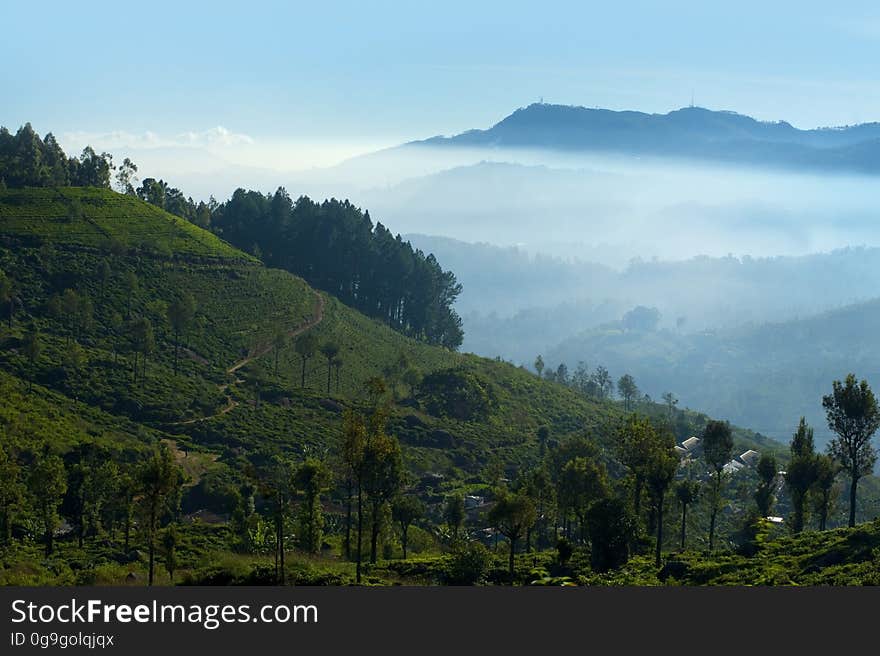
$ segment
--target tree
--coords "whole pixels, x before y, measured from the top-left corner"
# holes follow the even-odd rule
[[[447,497],[444,508],[443,513],[444,520],[452,535],[453,541],[457,541],[461,527],[465,518],[464,498],[459,494],[454,494]]]
[[[511,584],[513,584],[515,572],[514,561],[517,542],[534,523],[536,519],[536,511],[533,501],[525,494],[504,491],[499,496],[495,504],[489,512],[488,518],[498,531],[508,539],[509,545],[509,573]]]
[[[648,472],[648,467],[658,432],[648,418],[632,415],[627,418],[623,426],[618,432],[618,437],[615,443],[615,450],[617,458],[629,471],[633,481],[633,508],[636,519],[640,518],[641,510],[641,495]]]
[[[658,309],[653,307],[648,307],[640,305],[625,313],[622,319],[621,324],[625,331],[633,331],[652,332],[657,328],[661,315]]]
[[[182,475],[174,461],[172,453],[166,444],[162,443],[153,448],[146,460],[142,463],[137,472],[137,480],[140,497],[140,507],[143,517],[142,526],[146,535],[149,567],[148,572],[148,585],[153,586],[156,540],[162,518],[169,509],[169,504],[181,482]]]
[[[599,573],[620,567],[627,562],[636,531],[636,525],[625,501],[612,497],[606,497],[595,502],[589,514],[588,525],[591,545],[590,554],[592,568]]]
[[[344,361],[338,356],[333,359],[332,363],[335,373],[335,390],[337,394],[339,393],[340,377],[340,372],[343,367]]]
[[[327,394],[330,394],[331,388],[331,376],[333,361],[339,352],[339,346],[333,342],[326,342],[321,347],[321,352],[327,361]]]
[[[834,503],[836,489],[835,484],[839,469],[833,458],[828,455],[821,454],[816,457],[815,468],[815,476],[812,491],[815,504],[815,509],[818,519],[819,530],[823,532],[826,528],[828,516]]]
[[[139,281],[136,273],[128,269],[123,276],[123,289],[125,293],[126,301],[126,319],[130,319],[132,314],[132,305],[139,288]]]
[[[539,455],[542,459],[545,456],[547,447],[547,442],[549,438],[550,434],[550,430],[548,426],[543,425],[538,428],[536,436],[539,444]]]
[[[756,469],[759,479],[759,484],[755,494],[755,499],[760,517],[765,518],[770,515],[772,509],[775,502],[774,491],[777,474],[777,465],[775,457],[771,454],[765,453],[761,455],[757,464]]]
[[[547,529],[548,524],[555,502],[555,489],[549,471],[543,464],[530,470],[525,474],[522,489],[535,503],[537,515],[536,523],[538,532],[538,544],[540,548],[549,544]],[[531,530],[526,534],[526,550],[531,551]]]
[[[0,273],[0,304],[5,305],[7,310],[8,327],[11,328],[15,309],[16,298],[13,284],[11,279],[6,276],[1,270]]]
[[[157,207],[165,209],[166,205],[166,196],[168,189],[168,185],[164,181],[151,178],[147,178],[142,181],[141,186],[136,190],[136,194],[140,199]]]
[[[77,186],[88,186],[102,188],[109,188],[110,184],[111,171],[115,168],[112,163],[112,156],[105,152],[99,155],[89,146],[85,146],[79,159],[79,164],[76,169],[77,173],[76,179],[71,181]]]
[[[728,423],[714,420],[710,420],[706,425],[702,434],[703,456],[710,469],[709,493],[710,513],[709,542],[708,546],[710,553],[713,549],[717,516],[721,506],[723,486],[723,475],[724,467],[732,457],[733,441],[732,434]]]
[[[112,270],[107,258],[102,258],[98,266],[97,275],[100,293],[99,300],[102,306],[105,300],[105,293],[108,282],[109,283],[112,276]]]
[[[329,472],[324,463],[315,458],[309,457],[297,468],[294,478],[295,488],[302,493],[303,499],[298,513],[299,537],[299,545],[302,550],[311,553],[319,553],[322,545],[324,519],[321,501],[321,494],[325,491],[330,479]]]
[[[86,333],[92,329],[94,322],[93,313],[94,315],[94,308],[91,299],[84,295],[77,298],[79,299],[72,317],[73,323],[75,330],[75,339],[78,340]]]
[[[555,381],[561,384],[565,385],[569,385],[568,366],[564,363],[560,363],[557,368],[555,374]]]
[[[403,555],[405,561],[407,557],[408,541],[408,532],[411,525],[423,517],[425,512],[424,504],[415,495],[400,495],[394,499],[392,506],[392,516],[394,520],[398,525],[400,529],[400,536]]]
[[[646,471],[646,481],[653,500],[657,519],[656,526],[655,567],[660,567],[663,536],[664,500],[667,492],[672,483],[680,461],[675,449],[675,440],[670,432],[662,430],[655,430]]]
[[[82,385],[83,374],[87,363],[87,355],[85,350],[78,344],[74,343],[64,352],[62,362],[63,369],[73,396],[74,401],[78,403],[79,395]]]
[[[45,552],[47,556],[53,554],[54,540],[54,534],[57,529],[59,521],[59,507],[67,490],[67,477],[63,460],[58,456],[50,452],[47,445],[30,468],[30,475],[28,481],[28,486],[37,511],[37,516],[43,531],[45,546]]]
[[[114,358],[114,365],[118,364],[118,356],[123,344],[124,332],[124,321],[121,315],[117,312],[113,312],[109,318],[109,328],[113,337],[112,342],[112,346]]]
[[[614,392],[614,383],[607,369],[604,366],[598,365],[593,375],[593,383],[597,394],[600,399],[606,399],[611,397]]]
[[[101,522],[104,506],[114,492],[115,482],[119,475],[118,468],[108,452],[96,445],[87,443],[75,446],[71,454],[75,460],[68,468],[67,495],[63,509],[77,531],[78,544],[81,549],[87,533],[98,534],[101,529]]]
[[[672,392],[665,392],[661,397],[667,407],[667,418],[671,426],[675,415],[675,409],[679,401],[676,397]]]
[[[136,175],[138,168],[127,156],[119,167],[115,177],[117,182],[117,190],[121,193],[128,195],[136,195],[134,185],[137,181]]]
[[[123,524],[124,551],[128,553],[130,545],[130,536],[136,507],[135,500],[139,490],[139,485],[136,468],[128,467],[120,472],[116,485],[115,496],[110,500],[119,516],[120,514]]]
[[[634,379],[628,374],[624,374],[619,380],[617,384],[618,392],[624,402],[624,409],[627,413],[631,410],[633,402],[639,395],[639,391]]]
[[[305,387],[306,370],[307,362],[314,354],[317,348],[317,341],[314,335],[310,333],[305,333],[296,340],[295,349],[301,360],[301,388]]]
[[[682,509],[681,516],[680,545],[680,549],[684,552],[686,544],[686,536],[687,514],[688,507],[697,501],[699,497],[700,487],[698,481],[688,480],[682,480],[676,485],[675,489],[676,497]]]
[[[174,373],[177,374],[178,370],[178,362],[180,346],[180,336],[188,330],[195,316],[195,300],[192,295],[185,293],[173,301],[167,308],[167,319],[174,335],[175,346],[174,361]],[[276,357],[276,370],[277,368],[277,355]]]
[[[816,455],[814,449],[813,429],[806,423],[805,418],[801,417],[797,432],[793,435],[790,445],[791,458],[785,474],[785,483],[790,495],[792,507],[792,513],[789,525],[793,533],[800,533],[803,529],[805,521],[805,509],[807,496],[816,479]]]
[[[357,539],[356,562],[356,582],[361,583],[362,540],[363,500],[364,459],[367,436],[366,422],[362,416],[347,409],[343,418],[343,438],[342,457],[347,489],[346,536],[345,540],[347,556],[351,560],[351,537],[352,493],[356,494],[357,504]]]
[[[22,470],[12,450],[0,442],[0,544],[6,544],[12,539],[12,528],[15,517],[20,510],[25,499],[27,491],[24,484]]]
[[[543,371],[545,367],[544,361],[541,355],[538,355],[534,363],[534,367],[537,373],[539,378],[543,377]]]
[[[278,365],[280,352],[284,349],[287,343],[287,333],[280,327],[274,331],[272,342],[272,346],[274,358],[274,375],[278,375]]]
[[[403,484],[405,476],[399,442],[392,436],[386,434],[384,428],[384,414],[376,412],[371,420],[363,457],[363,489],[370,504],[371,514],[371,536],[370,563],[377,563],[378,540],[382,517],[381,512],[389,501],[397,495]]]
[[[28,392],[32,391],[33,382],[36,377],[36,362],[39,358],[42,349],[39,332],[35,327],[31,327],[25,335],[23,347],[24,353],[28,360],[31,371],[28,384]]]
[[[837,436],[829,445],[829,453],[837,460],[848,474],[850,481],[849,510],[849,527],[855,526],[857,484],[861,477],[870,474],[877,459],[877,453],[871,443],[871,438],[880,425],[880,409],[873,393],[865,379],[858,383],[855,376],[850,372],[843,383],[834,380],[832,394],[823,397],[823,403],[829,427]]]
[[[278,584],[285,585],[286,570],[285,565],[286,546],[285,529],[289,513],[291,499],[294,495],[293,478],[294,468],[291,462],[285,457],[277,453],[270,453],[264,458],[265,462],[259,469],[258,482],[262,496],[268,501],[270,505],[275,537],[275,577]]]
[[[575,457],[567,462],[562,471],[559,482],[559,490],[558,495],[560,505],[573,513],[578,521],[581,543],[586,540],[588,527],[587,519],[590,508],[594,502],[608,495],[608,488],[607,475],[605,469],[597,460],[584,457]]]
[[[141,378],[142,384],[146,377],[146,367],[148,355],[155,350],[155,340],[152,323],[145,317],[140,317],[133,322],[130,329],[130,337],[132,349],[134,355],[133,376],[133,380],[137,381],[138,375],[138,354],[142,355],[141,364]]]
[[[177,548],[179,541],[176,525],[172,523],[164,531],[162,537],[162,543],[164,554],[164,561],[166,570],[169,576],[169,580],[173,583],[174,579],[174,575],[177,565]]]

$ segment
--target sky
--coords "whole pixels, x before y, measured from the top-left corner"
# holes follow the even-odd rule
[[[0,123],[14,129],[29,120],[40,134],[52,130],[69,150],[89,144],[146,154],[150,167],[203,166],[201,155],[237,166],[282,171],[330,165],[348,156],[409,140],[492,125],[518,107],[537,101],[664,113],[691,103],[715,109],[731,109],[767,120],[785,119],[801,128],[880,120],[880,86],[875,69],[880,42],[880,8],[869,2],[774,2],[742,0],[735,3],[667,2],[393,2],[384,1],[268,2],[8,2],[0,3],[3,36],[0,47]]]

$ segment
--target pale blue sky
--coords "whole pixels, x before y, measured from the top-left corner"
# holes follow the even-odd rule
[[[880,88],[876,66],[880,53],[880,11],[873,3],[739,2],[508,2],[259,2],[30,2],[0,4],[0,123],[14,128],[29,119],[38,131],[88,135],[112,132],[173,138],[218,127],[263,143],[270,140],[317,144],[344,151],[491,125],[514,109],[543,97],[548,102],[663,112],[688,104],[693,92],[698,105],[741,111],[765,119],[785,119],[803,128],[880,120]],[[301,164],[313,163],[304,149]]]

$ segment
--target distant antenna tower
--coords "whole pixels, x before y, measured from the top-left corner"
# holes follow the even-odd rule
[[[694,108],[695,106],[694,95],[694,91],[692,90],[691,102],[690,103],[690,108]]]
[[[539,104],[544,104],[543,96],[540,96],[539,100]]]

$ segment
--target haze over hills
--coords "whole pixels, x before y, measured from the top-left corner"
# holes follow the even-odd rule
[[[827,428],[821,399],[830,389],[829,380],[842,378],[851,370],[875,385],[880,385],[880,351],[875,343],[880,326],[880,298],[865,303],[855,304],[807,318],[740,328],[684,334],[668,329],[627,329],[618,322],[610,322],[565,340],[544,355],[549,366],[566,361],[571,368],[581,359],[593,364],[600,362],[614,372],[627,372],[634,376],[642,391],[656,398],[670,389],[688,406],[706,408],[734,422],[747,421],[749,425],[763,434],[783,440],[794,431],[793,417],[805,416],[816,429],[816,443],[824,447],[833,435]]]

